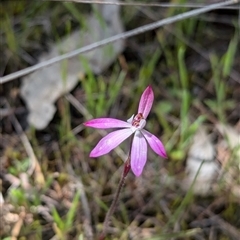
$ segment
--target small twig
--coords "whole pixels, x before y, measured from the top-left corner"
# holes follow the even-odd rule
[[[132,2],[114,1],[92,0],[51,0],[50,1],[65,2],[73,2],[87,4],[92,4],[111,5],[128,6],[132,6],[151,7],[170,8],[181,8],[197,8],[206,7],[207,5],[208,4],[194,3],[180,3],[182,4],[174,3],[162,3],[154,2],[144,3],[136,1]],[[238,7],[232,6],[227,6],[223,7],[219,7],[219,9],[238,9]],[[44,0],[44,1],[48,1],[50,0]]]
[[[31,163],[29,168],[27,172],[31,176],[34,172],[36,184],[37,183],[41,185],[44,185],[45,179],[44,181],[44,176],[41,170],[41,167],[39,163],[31,145],[28,139],[28,138],[22,128],[15,115],[13,113],[10,117],[13,125],[20,138],[25,149],[29,157],[29,159]],[[6,99],[5,100],[6,104],[9,109],[11,109],[10,105]]]
[[[8,188],[8,192],[11,188],[17,188],[21,183],[20,179],[13,175],[9,173],[5,174],[4,175],[4,180],[9,182],[10,184],[11,182],[11,185],[9,189]]]
[[[213,4],[197,9],[196,9],[180,14],[167,18],[145,25],[123,33],[118,34],[113,36],[91,44],[83,47],[62,55],[58,56],[24,69],[0,78],[0,83],[2,84],[17,78],[21,77],[44,67],[48,66],[66,59],[71,58],[78,55],[92,50],[103,46],[117,41],[121,39],[124,39],[135,36],[142,33],[152,30],[156,29],[165,25],[169,24],[185,19],[216,9],[227,6],[232,4],[236,4],[240,2],[240,0],[230,0],[222,2]]]
[[[26,214],[24,211],[19,214],[19,218],[18,220],[12,229],[11,234],[11,240],[17,240],[22,226],[23,225],[23,221],[26,215]]]

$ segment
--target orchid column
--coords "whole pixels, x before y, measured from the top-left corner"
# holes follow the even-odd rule
[[[105,231],[108,224],[109,218],[112,214],[116,206],[117,201],[126,176],[130,169],[130,166],[133,172],[137,177],[141,175],[147,160],[147,145],[149,145],[155,153],[164,158],[167,158],[166,152],[162,143],[157,137],[146,130],[144,128],[146,124],[146,119],[152,107],[154,96],[152,88],[148,86],[143,93],[140,100],[138,108],[138,113],[126,121],[121,120],[112,118],[101,118],[93,119],[83,124],[88,127],[103,129],[114,128],[121,128],[121,130],[117,130],[110,133],[100,140],[99,142],[91,152],[89,157],[98,157],[108,153],[120,144],[129,137],[132,136],[131,146],[128,159],[125,163],[124,170],[123,174],[118,187],[116,195],[105,219],[103,233],[101,239],[104,239],[105,235]]]

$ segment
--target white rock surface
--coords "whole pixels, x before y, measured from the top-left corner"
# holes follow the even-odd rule
[[[122,39],[114,43],[91,51],[69,59],[38,70],[23,78],[23,83],[20,90],[22,98],[25,100],[29,110],[28,122],[37,129],[44,129],[52,119],[56,109],[54,105],[55,101],[62,95],[72,90],[76,85],[78,81],[78,74],[86,72],[81,64],[80,57],[84,57],[88,62],[91,69],[95,74],[99,74],[109,66],[124,49],[124,43]],[[99,17],[93,14],[86,17],[87,29],[76,31],[62,40],[60,44],[53,45],[48,53],[41,56],[39,60],[41,62],[90,44],[123,32],[123,27],[120,19],[119,6],[115,5],[97,5],[96,7],[102,16],[103,21],[99,21]]]
[[[185,173],[186,175],[182,183],[182,187],[185,191],[189,190],[192,184],[197,173],[198,173],[193,189],[194,194],[206,196],[207,195],[211,195],[211,190],[212,184],[216,179],[219,173],[220,169],[219,165],[215,159],[215,151],[213,143],[211,141],[210,136],[206,132],[204,128],[200,128],[195,135],[193,141],[192,145],[190,148],[186,162],[186,166]]]

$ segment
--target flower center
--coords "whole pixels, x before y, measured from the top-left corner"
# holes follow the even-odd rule
[[[138,113],[133,119],[131,124],[132,124],[133,127],[142,129],[144,127],[146,123],[145,118],[144,120],[143,115],[142,113]]]
[[[140,125],[140,122],[142,118],[143,120],[143,116],[142,113],[138,113],[134,118],[132,122],[132,126],[137,127],[141,126]]]

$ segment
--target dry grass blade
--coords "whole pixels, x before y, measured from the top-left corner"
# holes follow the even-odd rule
[[[84,221],[84,228],[85,236],[88,238],[86,239],[92,240],[93,238],[93,232],[92,225],[91,214],[85,191],[84,186],[83,184],[80,176],[75,176],[75,174],[70,164],[68,164],[67,167],[69,173],[74,179],[77,185],[77,187],[80,191],[81,194],[80,195],[83,208],[85,218]]]
[[[210,61],[209,56],[209,55],[205,49],[199,45],[190,41],[183,36],[174,31],[172,31],[170,26],[168,26],[164,28],[165,30],[173,35],[190,47],[196,52],[204,58],[205,60]],[[146,16],[155,21],[158,19],[156,15],[155,15],[153,11],[149,11],[151,10],[146,8],[141,8],[140,11],[144,13]],[[230,77],[235,81],[239,83],[240,83],[240,80],[239,75],[236,71],[232,70],[231,74],[230,72]],[[218,22],[220,21],[218,18]],[[240,8],[239,9],[240,11]],[[239,16],[240,18],[240,15]]]
[[[39,163],[31,145],[28,139],[16,117],[13,113],[10,117],[13,125],[20,138],[25,149],[29,157],[30,162],[31,164],[29,168],[27,173],[30,175],[31,175],[34,173],[35,182],[40,185],[43,186],[45,182],[44,176],[42,172],[41,167]],[[10,108],[11,110],[10,105],[6,99],[5,101],[7,106],[10,111]]]
[[[216,226],[228,235],[231,239],[235,239],[238,240],[240,235],[240,234],[239,230],[238,230],[230,224],[227,222],[223,220],[223,219],[216,215],[215,215],[211,217],[211,219]]]
[[[203,207],[195,206],[195,208],[201,211],[204,211],[204,215],[207,215],[209,218],[210,224],[216,227],[226,234],[227,235],[228,235],[230,239],[237,240],[239,239],[240,233],[238,229],[237,229],[232,225],[227,222],[217,215],[212,212],[212,211],[201,208]],[[196,225],[203,224],[204,220],[197,220],[191,223],[195,226]]]
[[[0,83],[3,84],[17,78],[21,77],[30,73],[36,70],[53,64],[58,62],[78,55],[92,50],[108,44],[119,40],[128,38],[163,26],[169,24],[185,19],[216,9],[233,4],[239,3],[240,0],[228,0],[230,1],[219,2],[221,3],[212,4],[202,8],[196,9],[180,14],[149,24],[139,27],[134,29],[102,40],[86,46],[82,48],[77,49],[71,52],[58,56],[46,61],[24,69],[8,75],[0,78]]]

